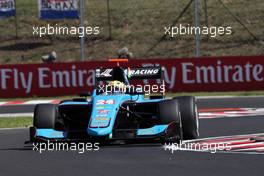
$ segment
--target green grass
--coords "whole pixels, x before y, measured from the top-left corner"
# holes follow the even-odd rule
[[[164,26],[170,26],[190,0],[184,0],[180,1],[170,0],[111,0],[110,5],[112,29],[112,40],[108,40],[109,35],[108,32],[107,9],[106,0],[86,0],[86,24],[89,26],[98,26],[102,29],[100,35],[96,36],[88,36],[86,41],[86,53],[87,59],[95,60],[115,57],[117,49],[126,46],[133,52],[135,58],[164,58],[187,57],[193,57],[194,53],[194,36],[178,36],[172,39],[167,39],[163,41],[153,50],[147,53],[147,51],[164,33]],[[47,21],[39,20],[37,12],[37,1],[27,0],[17,0],[18,28],[18,39],[15,39],[15,22],[14,18],[0,19],[0,63],[17,63],[40,62],[40,57],[44,54],[56,50],[60,61],[67,61],[78,60],[79,56],[79,42],[78,37],[72,36],[56,36],[40,38],[32,35],[32,26],[45,26],[49,23],[64,26],[78,26],[78,20]],[[208,20],[210,26],[231,26],[233,30],[233,35],[225,35],[208,39],[202,35],[201,42],[202,56],[249,55],[264,55],[263,45],[253,40],[252,38],[240,24],[234,20],[218,0],[208,1]],[[234,1],[228,0],[223,0],[225,4],[249,29],[257,38],[263,40],[264,26],[263,20],[264,16],[263,5],[263,0],[253,0],[249,1],[241,0]],[[180,23],[185,24],[193,24],[193,6],[190,7],[176,26]],[[201,25],[205,27],[205,19],[203,1],[200,1]],[[22,61],[18,59],[22,54],[26,59]],[[29,44],[35,43],[33,48]]]
[[[0,119],[0,128],[9,128],[28,127],[32,125],[32,117],[16,117],[12,118],[2,117]]]

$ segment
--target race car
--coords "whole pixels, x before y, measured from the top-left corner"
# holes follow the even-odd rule
[[[145,96],[143,88],[133,87],[131,83],[134,80],[139,81],[144,79],[153,80],[161,80],[160,83],[164,84],[163,77],[163,69],[159,67],[127,68],[123,68],[119,66],[112,68],[101,68],[95,70],[96,83],[90,99],[84,98],[78,98],[62,101],[58,104],[37,104],[34,111],[33,126],[29,128],[30,138],[29,142],[48,141],[94,141],[109,142],[117,140],[128,141],[135,141],[170,142],[178,142],[184,139],[191,139],[198,138],[199,134],[199,125],[196,100],[193,96],[183,96],[166,99],[163,93],[160,95],[155,95]]]

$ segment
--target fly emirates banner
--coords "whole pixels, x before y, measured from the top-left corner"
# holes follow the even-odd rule
[[[164,78],[166,86],[166,92],[197,92],[201,91],[205,92],[220,91],[241,91],[264,90],[264,56],[251,56],[246,57],[220,57],[202,58],[170,59],[138,59],[132,60],[127,63],[120,63],[124,68],[143,67],[151,67],[162,66]],[[92,91],[95,81],[96,69],[101,68],[113,68],[116,64],[111,62],[103,61],[98,62],[94,61],[89,61],[85,62],[56,63],[44,64],[28,64],[6,65],[0,65],[0,98],[22,97],[45,96],[77,95],[79,93]],[[160,84],[161,80],[142,80],[139,84]],[[144,74],[144,69],[141,73]]]

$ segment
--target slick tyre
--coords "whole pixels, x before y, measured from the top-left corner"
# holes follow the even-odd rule
[[[183,131],[183,137],[185,140],[188,139],[195,139],[199,137],[199,121],[197,109],[196,101],[195,97],[189,96],[184,96],[180,97],[176,97],[173,99],[178,100],[181,114],[181,118]]]
[[[34,111],[33,126],[39,129],[40,128],[48,128],[55,129],[55,126],[57,118],[57,106],[53,104],[37,104]]]
[[[159,113],[160,119],[162,124],[168,124],[172,122],[177,122],[177,123],[181,121],[181,117],[179,105],[178,100],[174,99],[169,99],[171,100],[165,100],[159,103]]]
[[[165,144],[177,142],[177,143],[182,140],[182,126],[180,109],[178,100],[174,99],[169,99],[171,100],[165,100],[159,103],[159,112],[160,116],[161,124],[169,124],[169,125],[166,130],[164,138],[162,138],[160,142],[163,144]]]

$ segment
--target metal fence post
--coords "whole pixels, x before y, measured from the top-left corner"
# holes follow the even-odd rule
[[[200,26],[199,11],[199,0],[195,0],[194,7],[195,23],[195,28],[201,27]],[[195,33],[195,57],[200,57],[200,34]]]
[[[84,29],[84,21],[85,7],[85,3],[84,1],[86,0],[80,0],[80,26],[81,28],[82,26],[83,30],[82,32],[86,31]],[[85,36],[84,34],[81,38],[80,36],[80,60],[83,61],[85,60]]]

